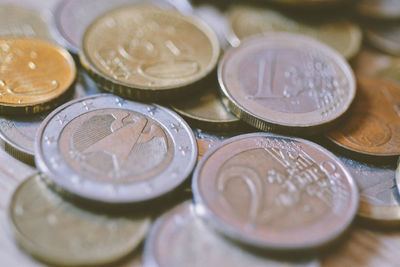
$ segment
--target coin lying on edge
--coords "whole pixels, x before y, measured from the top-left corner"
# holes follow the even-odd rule
[[[69,89],[74,84],[76,73],[76,69],[74,61],[70,54],[63,48],[42,40],[33,38],[15,37],[0,37],[0,57],[1,61],[0,74],[0,113],[14,115],[17,113],[21,114],[42,112],[53,108],[59,105],[62,100],[68,93]]]
[[[348,109],[356,94],[355,78],[352,69],[341,55],[328,46],[310,38],[300,35],[284,33],[272,33],[261,36],[251,37],[243,41],[239,47],[228,50],[220,61],[218,69],[218,78],[222,92],[228,99],[228,107],[230,111],[247,123],[259,129],[266,131],[275,131],[293,134],[314,134],[322,131],[332,126]]]
[[[217,230],[229,237],[252,246],[278,250],[308,249],[322,246],[339,237],[348,227],[356,214],[359,200],[358,190],[354,180],[338,158],[328,151],[318,145],[306,140],[281,136],[265,133],[252,133],[238,136],[227,140],[217,147],[209,151],[201,160],[194,171],[192,188],[199,215]]]
[[[197,159],[197,143],[192,131],[183,119],[174,112],[161,106],[128,101],[110,94],[101,94],[78,99],[67,103],[53,111],[42,124],[36,136],[35,149],[35,159],[37,168],[56,184],[63,189],[80,197],[102,202],[121,203],[139,202],[156,198],[176,188],[191,174]]]
[[[322,21],[318,23],[307,23],[307,21],[301,21],[277,10],[265,8],[261,8],[246,6],[233,6],[228,11],[231,28],[231,33],[229,37],[230,42],[233,46],[237,46],[241,40],[247,37],[259,34],[265,34],[275,32],[280,32],[297,33],[312,37],[330,46],[341,54],[346,58],[352,58],[360,49],[362,38],[362,33],[360,27],[350,21],[345,20],[331,21]]]
[[[215,33],[204,23],[194,17],[185,16],[176,11],[156,8],[150,5],[144,6],[132,6],[114,10],[105,14],[92,23],[84,34],[82,50],[80,56],[82,64],[102,89],[109,91],[118,95],[130,98],[153,101],[164,98],[174,98],[184,91],[188,92],[192,88],[188,86],[206,77],[216,66],[220,50],[219,43]]]
[[[144,262],[145,266],[151,266],[155,267],[160,266],[171,267],[202,266],[213,267],[226,266],[233,267],[250,266],[254,267],[269,266],[311,266],[318,266],[317,262],[314,261],[302,263],[279,262],[247,251],[226,239],[220,236],[207,227],[198,217],[195,211],[195,207],[191,202],[187,201],[177,206],[158,219],[152,227],[145,241],[144,256]]]
[[[400,108],[399,104],[400,98],[400,86],[382,79],[370,77],[358,77],[357,97],[349,111],[348,117],[333,130],[326,135],[330,140],[339,146],[349,151],[360,153],[371,156],[395,156],[400,155],[400,137],[399,133],[400,121]]]
[[[339,156],[340,159],[352,175],[360,190],[360,201],[358,213],[359,216],[372,220],[378,223],[388,224],[395,223],[400,224],[400,194],[395,182],[396,164],[384,163],[374,164],[361,162],[347,157]]]
[[[9,214],[16,240],[26,251],[39,259],[51,264],[75,266],[80,265],[99,265],[113,262],[127,255],[135,249],[145,236],[150,225],[150,217],[135,217],[131,215],[110,215],[85,209],[68,202],[47,186],[39,174],[30,177],[16,189],[10,203]]]

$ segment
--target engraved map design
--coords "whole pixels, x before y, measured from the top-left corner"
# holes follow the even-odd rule
[[[259,104],[280,112],[297,113],[305,113],[320,110],[322,116],[327,116],[334,111],[346,100],[348,92],[348,83],[343,74],[332,61],[316,51],[285,48],[269,48],[266,50],[260,50],[251,54],[241,61],[238,71],[239,81],[247,99],[253,100]]]
[[[79,173],[90,178],[101,181],[110,181],[119,183],[140,181],[151,178],[165,169],[171,161],[173,153],[172,142],[159,124],[155,121],[138,113],[126,110],[116,109],[107,109],[103,110],[98,110],[87,113],[71,121],[65,128],[61,135],[60,142],[60,147],[62,154],[70,166]]]
[[[338,213],[346,207],[334,207],[348,197],[346,185],[342,185],[336,178],[340,177],[335,164],[329,161],[324,162],[319,165],[295,143],[282,140],[277,141],[264,139],[259,141],[258,148],[248,150],[237,154],[225,162],[218,172],[217,185],[220,196],[221,204],[235,216],[247,221],[248,231],[259,225],[267,225],[271,228],[280,229],[297,228],[311,224],[331,212]]]
[[[119,81],[145,86],[166,86],[172,83],[180,82],[195,76],[208,67],[213,53],[211,44],[205,34],[192,24],[173,13],[149,8],[119,10],[98,22],[89,33],[85,47],[87,47],[89,59],[104,73]],[[98,42],[100,37],[102,41]]]

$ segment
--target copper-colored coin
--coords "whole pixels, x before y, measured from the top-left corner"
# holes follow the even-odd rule
[[[241,40],[249,36],[274,32],[279,32],[300,33],[316,39],[332,47],[346,58],[352,58],[358,51],[361,44],[362,34],[360,28],[355,24],[347,20],[325,21],[318,23],[308,23],[304,20],[300,20],[286,14],[273,9],[244,6],[232,6],[229,11],[229,19],[232,30],[229,40],[233,46],[237,46]]]
[[[193,188],[195,201],[199,207],[199,214],[219,231],[230,237],[254,246],[277,249],[304,249],[323,245],[336,238],[349,226],[356,213],[359,199],[356,185],[350,174],[335,156],[323,148],[309,141],[265,133],[252,133],[254,134],[241,135],[227,140],[211,151],[201,160],[194,173]]]
[[[334,142],[340,146],[352,151],[374,156],[391,156],[400,155],[400,86],[377,78],[358,77],[358,89],[357,96],[349,112],[349,117],[332,131],[328,133],[328,137]]]
[[[381,19],[396,19],[400,18],[400,2],[397,0],[359,0],[356,5],[356,9],[361,15],[372,18]]]
[[[0,40],[0,111],[3,113],[9,113],[14,114],[15,112],[26,113],[34,113],[48,110],[53,107],[49,103],[59,98],[66,93],[75,80],[76,70],[73,59],[68,52],[64,49],[48,42],[32,38],[23,38],[1,37]]]
[[[315,40],[301,35],[282,33],[272,33],[267,35],[254,37],[244,40],[239,47],[229,50],[224,56],[219,65],[218,74],[222,92],[229,100],[228,106],[231,112],[254,127],[268,131],[276,131],[294,133],[314,133],[325,129],[346,111],[355,97],[355,79],[351,68],[341,55],[329,47]]]
[[[380,53],[371,49],[364,48],[360,52],[354,59],[352,62],[352,64],[355,74],[359,76],[371,76],[378,77],[390,80],[396,82],[400,83],[400,57],[394,57]]]
[[[183,15],[176,11],[160,9],[150,6],[133,6],[114,10],[105,14],[94,22],[85,33],[83,40],[83,49],[80,55],[83,64],[104,89],[126,97],[141,99],[148,99],[162,98],[174,96],[186,86],[192,84],[208,75],[216,66],[220,48],[218,40],[214,32],[203,22],[193,17]]]

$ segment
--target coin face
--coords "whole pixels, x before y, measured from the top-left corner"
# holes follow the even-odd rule
[[[353,159],[341,156],[340,159],[345,165],[352,175],[356,182],[360,191],[360,204],[358,214],[362,217],[382,222],[392,222],[400,219],[400,196],[395,181],[395,176],[396,164],[385,163],[377,164],[366,163]]]
[[[361,15],[372,18],[381,19],[396,19],[400,18],[400,5],[399,1],[395,0],[359,0],[356,5],[356,9]]]
[[[194,172],[192,189],[194,193],[195,202],[201,207],[199,214],[219,231],[230,237],[253,246],[275,249],[304,249],[324,245],[336,238],[347,228],[355,216],[358,205],[358,190],[351,176],[338,159],[324,148],[305,140],[264,133],[255,133],[235,137],[227,140],[204,156]]]
[[[217,130],[226,129],[233,129],[240,125],[240,120],[230,112],[226,108],[222,102],[228,100],[221,99],[214,88],[210,87],[197,94],[187,99],[183,99],[179,101],[174,101],[171,106],[175,111],[193,123],[193,124],[205,129]]]
[[[51,41],[52,40],[46,21],[36,11],[29,9],[24,8],[19,6],[7,4],[2,4],[0,7],[0,36],[17,36],[34,37]]]
[[[295,19],[278,11],[272,9],[243,6],[234,6],[228,11],[231,28],[230,42],[233,46],[237,46],[241,40],[249,36],[274,32],[279,32],[300,33],[316,39],[330,46],[336,50],[346,58],[351,58],[357,53],[360,47],[362,36],[360,28],[355,24],[349,21],[342,20],[333,22],[317,23],[307,23]]]
[[[222,93],[229,99],[228,108],[238,117],[255,127],[266,131],[270,130],[300,133],[308,133],[320,131],[341,116],[349,107],[355,96],[355,80],[352,70],[343,57],[327,46],[315,40],[299,35],[278,33],[254,37],[244,40],[239,47],[231,49],[223,56],[218,69],[218,75]]]
[[[144,94],[165,94],[166,90],[171,90],[191,84],[203,78],[215,68],[219,54],[219,44],[215,33],[205,24],[193,17],[184,16],[176,11],[159,9],[151,6],[134,6],[115,10],[107,13],[92,24],[85,33],[83,41],[83,49],[81,55],[89,68],[89,72],[101,83],[105,84],[104,89],[129,97],[139,97]]]
[[[71,265],[96,265],[108,263],[115,261],[130,253],[142,241],[150,225],[150,219],[123,215],[109,215],[82,208],[68,202],[55,192],[49,189],[39,175],[34,175],[19,186],[12,197],[9,211],[15,237],[21,246],[35,257],[52,264]]]
[[[54,21],[54,32],[61,44],[67,47],[71,51],[76,54],[79,52],[82,44],[82,37],[87,27],[99,16],[107,11],[118,7],[141,3],[148,2],[156,4],[165,7],[173,7],[167,1],[157,0],[150,1],[138,0],[115,0],[111,1],[105,0],[68,0],[64,1],[61,1],[55,10]]]
[[[155,198],[174,189],[188,177],[193,168],[197,158],[197,148],[196,141],[191,130],[182,118],[175,113],[161,106],[144,104],[124,100],[115,96],[104,94],[78,99],[65,104],[50,114],[42,124],[37,135],[35,146],[35,158],[37,167],[58,185],[68,191],[83,197],[99,201],[120,203],[131,202],[137,202]]]
[[[211,267],[226,266],[238,267],[245,266],[252,266],[256,267],[260,266],[318,266],[317,262],[295,263],[283,262],[275,261],[259,255],[251,253],[230,242],[208,228],[198,217],[195,213],[195,206],[189,202],[184,202],[173,209],[157,220],[150,232],[145,242],[144,259],[145,266],[161,266],[170,267],[191,266],[196,267],[207,266]]]
[[[34,143],[36,134],[39,128],[41,123],[46,117],[50,113],[46,112],[44,113],[32,115],[28,117],[24,116],[4,116],[0,117],[0,138],[4,140],[10,146],[20,152],[26,155],[34,156]],[[85,78],[80,77],[80,81],[75,84],[74,93],[73,97],[74,99],[88,95],[99,93],[98,89],[92,85],[88,86],[81,80]]]
[[[349,112],[349,117],[328,134],[328,138],[338,145],[349,150],[356,152],[374,156],[391,156],[400,155],[400,137],[397,129],[400,127],[400,110],[399,106],[400,96],[400,89],[398,85],[377,78],[359,77],[358,82],[357,96]]]
[[[376,23],[367,25],[365,30],[366,36],[369,42],[375,47],[384,52],[392,55],[399,56],[400,54],[400,44],[399,46],[400,39],[399,34],[400,36],[400,24],[397,22],[393,23],[382,23],[380,24]]]
[[[73,59],[67,51],[48,42],[37,39],[29,38],[24,38],[0,37],[0,56],[1,60],[0,75],[0,100],[1,112],[14,114],[14,112],[22,110],[26,113],[29,112],[33,113],[46,110],[52,107],[45,104],[62,96],[74,82],[76,73],[76,69]]]

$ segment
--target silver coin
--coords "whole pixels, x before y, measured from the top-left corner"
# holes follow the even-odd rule
[[[123,6],[134,4],[153,4],[165,8],[171,8],[175,7],[168,1],[164,0],[112,0],[114,1],[106,0],[62,0],[54,12],[54,20],[51,29],[59,43],[64,46],[73,53],[77,54],[80,50],[83,35],[87,27],[99,16],[109,10]]]
[[[199,207],[199,215],[220,232],[236,240],[255,246],[272,249],[304,249],[326,245],[345,231],[352,221],[357,211],[359,197],[357,187],[350,174],[339,160],[331,153],[318,145],[306,140],[264,133],[254,133],[239,136],[226,140],[217,147],[209,151],[201,160],[194,171],[192,188],[195,200]]]
[[[35,159],[37,168],[62,188],[79,196],[99,201],[116,203],[137,202],[152,199],[171,191],[179,185],[189,176],[193,169],[197,158],[197,149],[196,140],[191,130],[185,121],[174,112],[162,106],[150,104],[144,104],[126,100],[109,94],[101,94],[75,100],[65,104],[51,113],[42,124],[36,137],[35,150]]]
[[[8,145],[6,148],[15,150],[18,159],[25,161],[32,161],[34,154],[34,145],[35,137],[40,125],[49,113],[49,111],[41,114],[34,114],[30,116],[0,116],[0,138]],[[98,88],[89,79],[86,74],[80,74],[80,81],[75,85],[73,99],[74,99],[89,95],[98,94],[99,92]]]
[[[214,267],[227,266],[232,267],[253,266],[251,267],[272,266],[318,266],[318,262],[314,261],[299,263],[280,262],[244,250],[220,236],[207,227],[195,214],[195,206],[189,201],[181,204],[174,208],[156,221],[146,239],[143,257],[145,267],[154,267],[158,266],[171,267],[189,266],[196,267]]]

